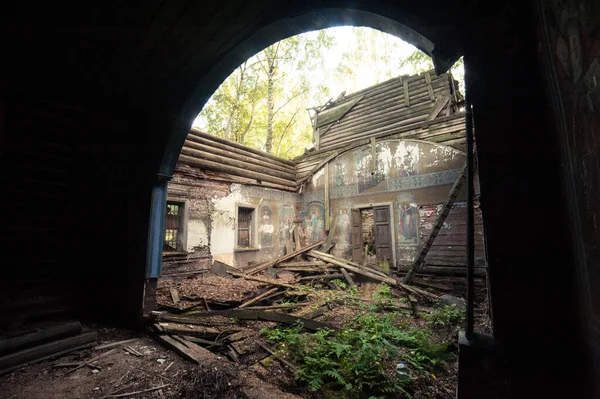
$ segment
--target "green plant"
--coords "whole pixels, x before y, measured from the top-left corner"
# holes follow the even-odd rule
[[[333,279],[331,282],[340,288],[345,290],[347,287],[347,286],[346,282],[338,279]]]
[[[348,291],[348,295],[353,297],[358,295],[358,289],[356,285],[351,285]]]
[[[434,325],[442,326],[449,325],[456,325],[461,323],[465,320],[465,315],[463,311],[455,305],[446,305],[439,308],[434,309],[431,313],[426,316],[426,319],[429,324]]]
[[[289,328],[264,329],[260,332],[271,342],[285,349],[295,363],[299,366],[297,377],[306,383],[311,391],[322,389],[337,392],[348,398],[364,398],[401,392],[405,392],[404,387],[412,380],[400,381],[390,371],[398,361],[405,360],[416,373],[427,370],[432,370],[442,364],[449,355],[447,351],[448,343],[436,344],[431,341],[429,332],[411,328],[405,325],[397,325],[395,314],[384,314],[362,313],[355,317],[346,327],[339,331],[321,330],[313,334],[302,333],[300,325]]]
[[[373,300],[377,302],[384,302],[384,301],[392,299],[391,288],[389,285],[383,284],[382,283],[372,295]]]

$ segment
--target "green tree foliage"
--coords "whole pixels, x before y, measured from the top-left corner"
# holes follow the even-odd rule
[[[281,41],[267,48],[245,62],[228,77],[211,98],[199,115],[209,133],[287,158],[291,158],[300,154],[311,141],[312,131],[306,109],[307,105],[313,101],[320,102],[328,93],[326,86],[310,79],[310,72],[323,66],[323,61],[327,51],[334,43],[333,36],[323,29],[310,35],[297,35]]]

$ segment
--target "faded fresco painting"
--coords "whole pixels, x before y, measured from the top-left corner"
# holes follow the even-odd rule
[[[398,171],[398,177],[404,177],[417,175],[418,173],[417,167],[419,158],[419,144],[401,141],[399,141],[393,159],[394,165]]]
[[[380,183],[386,180],[386,176],[382,162],[376,162],[375,173],[371,173],[372,158],[371,147],[365,147],[362,149],[354,152],[354,161],[355,171],[358,187],[358,192],[360,193],[377,186]],[[376,150],[381,151],[380,145]],[[377,158],[380,158],[377,153]]]
[[[352,234],[351,213],[351,209],[348,207],[342,207],[338,209],[336,225],[336,244],[333,249],[334,255],[344,257],[352,251]]]
[[[273,222],[273,212],[270,206],[265,205],[260,208],[259,213],[259,230],[261,247],[273,247],[273,237],[275,229]]]
[[[293,225],[294,215],[294,208],[291,206],[281,206],[279,209],[279,220],[278,229],[279,243],[280,247],[285,247],[286,242],[292,240],[292,235],[294,224]]]
[[[341,160],[338,160],[332,164],[333,169],[333,173],[332,186],[334,188],[344,187],[348,184],[347,171],[345,166]]]
[[[397,197],[398,209],[398,245],[417,245],[419,241],[419,213],[417,205],[413,195],[408,193],[404,193]]]
[[[308,204],[305,211],[301,212],[302,225],[301,226],[304,233],[306,246],[307,245],[317,242],[326,238],[325,223],[325,213],[324,204],[317,202],[313,202]]]

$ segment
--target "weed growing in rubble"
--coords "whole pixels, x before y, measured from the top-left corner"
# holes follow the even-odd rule
[[[390,314],[361,313],[350,324],[340,331],[321,330],[313,334],[303,333],[301,326],[261,330],[261,334],[287,352],[292,360],[299,366],[297,377],[306,383],[312,392],[322,389],[338,392],[347,398],[362,398],[401,392],[407,393],[404,389],[413,379],[398,380],[393,370],[396,364],[402,360],[409,364],[414,378],[425,372],[434,370],[445,362],[452,354],[448,354],[448,343],[433,343],[427,330],[417,329],[395,323],[395,316]]]
[[[330,281],[340,288],[344,290],[348,287],[347,286],[346,282],[338,279],[334,279]]]
[[[464,322],[465,316],[463,311],[455,305],[447,305],[442,307],[434,309],[431,313],[426,316],[427,322],[432,325],[444,326],[449,325],[456,325]]]

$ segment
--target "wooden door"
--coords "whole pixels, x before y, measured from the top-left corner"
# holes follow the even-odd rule
[[[378,263],[386,259],[391,267],[393,250],[392,245],[390,222],[390,206],[380,206],[378,207],[374,207],[375,237],[376,254]]]
[[[361,214],[359,209],[351,209],[352,233],[352,260],[356,262],[361,262],[363,254],[362,226],[362,219]]]

